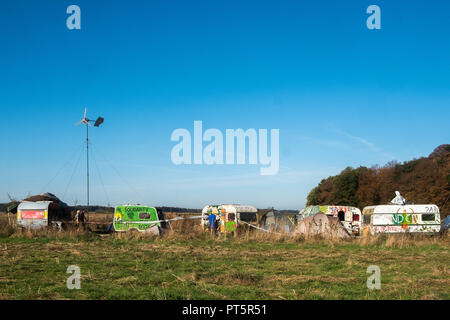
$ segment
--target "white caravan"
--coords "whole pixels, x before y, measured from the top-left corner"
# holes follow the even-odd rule
[[[423,205],[409,205],[392,204],[388,205],[382,205],[365,207],[363,210],[363,218],[364,226],[369,228],[370,234],[387,233],[421,233],[430,234],[439,233],[440,229],[440,216],[439,209],[435,204]]]

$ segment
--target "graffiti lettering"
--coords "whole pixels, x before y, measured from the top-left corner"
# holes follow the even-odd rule
[[[419,215],[417,214],[412,214],[409,213],[405,214],[393,214],[393,223],[397,225],[402,224],[418,224],[419,222]]]

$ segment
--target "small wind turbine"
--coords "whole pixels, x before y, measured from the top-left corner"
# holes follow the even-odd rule
[[[87,108],[85,108],[83,119],[76,124],[76,126],[80,125],[81,124],[85,124],[86,126],[86,146],[87,156],[86,160],[87,170],[87,208],[90,204],[90,190],[89,171],[89,126],[92,126],[90,122],[94,122],[94,127],[98,127],[104,122],[104,118],[100,117],[98,117],[96,121],[87,119]]]

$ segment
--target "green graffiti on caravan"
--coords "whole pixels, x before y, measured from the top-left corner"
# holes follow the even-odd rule
[[[233,232],[237,229],[236,224],[236,222],[234,221],[227,221],[225,224],[226,231],[229,232]]]
[[[417,214],[405,213],[403,214],[393,214],[393,223],[397,225],[398,224],[418,224],[418,216]]]
[[[319,212],[325,213],[325,214],[327,213],[329,208],[327,207],[329,206],[320,206],[319,208]]]
[[[159,227],[161,223],[157,222],[153,223],[147,223],[153,221],[159,221],[156,209],[152,207],[140,206],[117,206],[115,210],[114,219],[114,227],[116,231],[127,231],[131,229],[136,229],[139,231],[144,231],[151,227],[156,225]]]

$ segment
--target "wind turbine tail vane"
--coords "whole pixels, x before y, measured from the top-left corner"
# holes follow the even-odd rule
[[[94,127],[98,127],[104,122],[104,118],[102,117],[98,117],[94,124]]]

